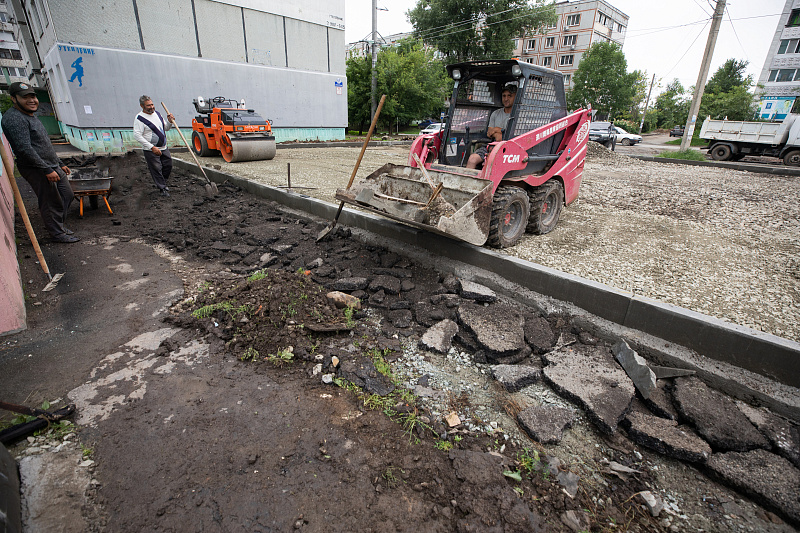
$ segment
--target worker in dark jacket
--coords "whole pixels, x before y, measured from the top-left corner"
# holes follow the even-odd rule
[[[48,133],[41,122],[34,114],[38,109],[39,103],[33,88],[26,83],[16,82],[10,85],[9,91],[13,105],[2,117],[2,129],[13,150],[19,172],[32,187],[37,196],[39,208],[45,227],[55,242],[72,243],[81,240],[64,225],[69,206],[74,196],[66,176],[72,172],[58,157],[49,139]]]

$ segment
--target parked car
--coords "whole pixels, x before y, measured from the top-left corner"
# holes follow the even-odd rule
[[[426,127],[425,129],[421,130],[421,134],[432,134],[440,132],[443,128],[444,127],[444,123],[433,123]]]
[[[620,127],[616,126],[614,128],[616,132],[616,142],[621,144],[625,146],[630,146],[643,141],[641,135],[629,133]]]
[[[438,121],[436,119],[428,118],[427,119],[421,120],[418,124],[418,125],[421,130],[424,129],[428,128],[431,124],[435,123]]]
[[[681,137],[684,135],[685,127],[683,126],[677,125],[670,131],[669,136],[672,137]]]
[[[616,144],[616,130],[611,122],[599,121],[593,122],[590,123],[589,136],[589,140],[597,142],[614,151]]]

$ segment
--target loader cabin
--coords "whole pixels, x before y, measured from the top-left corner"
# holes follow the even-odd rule
[[[563,76],[560,72],[516,60],[485,60],[447,65],[447,72],[454,81],[454,88],[447,119],[442,133],[439,163],[444,165],[464,167],[471,154],[493,141],[487,137],[488,124],[491,113],[497,109],[502,109],[502,91],[505,86],[513,85],[518,88],[502,140],[510,140],[536,128],[567,116]],[[526,169],[514,172],[520,176],[542,172],[557,156],[556,151],[562,140],[564,133],[560,132],[527,150],[530,158]]]

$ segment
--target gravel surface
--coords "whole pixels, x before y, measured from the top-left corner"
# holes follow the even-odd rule
[[[563,211],[558,227],[547,236],[527,236],[516,246],[503,252],[508,254],[601,283],[799,342],[800,336],[800,178],[766,175],[709,167],[698,167],[638,161],[591,143],[579,199]],[[314,187],[297,191],[335,204],[335,189],[346,186],[361,148],[280,149],[275,160],[227,164],[220,158],[200,158],[203,163],[271,186],[287,186],[287,164],[291,165],[292,185]],[[367,175],[385,163],[407,164],[408,147],[402,146],[368,148],[355,180]],[[189,153],[175,155],[191,162]]]

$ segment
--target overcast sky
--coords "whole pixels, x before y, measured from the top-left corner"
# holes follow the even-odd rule
[[[696,83],[702,57],[708,35],[715,2],[711,0],[608,0],[610,4],[630,16],[623,49],[627,59],[629,71],[637,69],[646,71],[651,78],[654,73],[663,87],[676,77],[687,88]],[[718,38],[709,76],[729,58],[749,61],[748,73],[757,81],[786,0],[729,0]],[[378,0],[378,32],[384,36],[413,30],[404,13],[416,5],[416,0]],[[371,0],[346,0],[346,39],[348,43],[363,39],[371,33]]]

